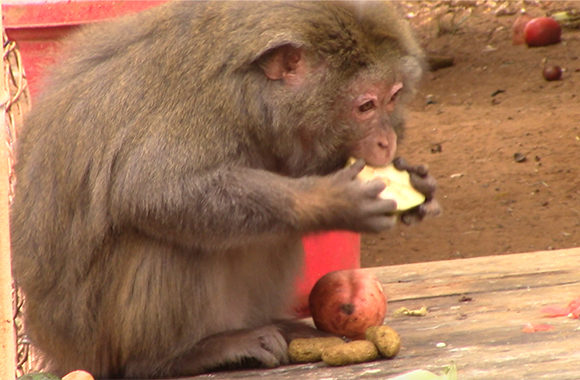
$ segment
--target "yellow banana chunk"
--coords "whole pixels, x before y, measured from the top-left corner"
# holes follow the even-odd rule
[[[411,185],[409,172],[405,171],[400,171],[395,168],[393,164],[383,167],[379,167],[365,166],[363,170],[359,173],[358,178],[364,181],[369,181],[378,178],[385,182],[386,188],[381,192],[379,196],[385,199],[391,199],[397,201],[397,211],[405,211],[417,206],[425,202],[425,196],[419,192]],[[350,158],[347,163],[348,166],[352,165],[356,160],[355,158]]]

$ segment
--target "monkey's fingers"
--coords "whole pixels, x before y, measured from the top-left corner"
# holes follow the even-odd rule
[[[355,178],[364,168],[366,164],[365,165],[365,161],[361,159],[357,159],[352,165],[348,166],[345,170],[349,173],[350,177],[351,180]]]
[[[403,157],[398,157],[393,160],[393,164],[397,170],[404,170],[410,173],[410,174],[414,174],[418,176],[423,178],[429,175],[429,170],[428,165],[424,164],[414,165],[409,165]]]
[[[399,170],[407,170],[408,165],[405,159],[401,157],[396,157],[392,162],[396,169]]]
[[[290,363],[287,351],[287,343],[280,334],[277,335],[266,335],[261,338],[261,346],[262,350],[254,353],[253,358],[257,359],[261,364],[263,366],[269,368],[273,368]]]
[[[404,158],[398,157],[392,162],[396,169],[401,170],[406,170],[409,174],[411,183],[414,188],[425,196],[427,201],[433,199],[437,188],[437,183],[434,177],[430,175],[428,166],[423,164],[417,165],[409,165]]]
[[[427,217],[434,217],[438,216],[442,213],[442,209],[439,204],[437,200],[434,199],[427,201],[419,206],[406,212],[401,215],[401,222],[407,225],[412,225],[418,223]]]
[[[360,212],[363,217],[360,218],[361,222],[358,228],[359,232],[368,233],[376,233],[393,228],[396,224],[398,219],[396,215],[397,207],[396,200],[377,198],[370,201],[365,202],[361,205]]]
[[[365,165],[364,160],[360,159],[352,163],[352,165],[348,165],[345,167],[332,174],[333,178],[336,183],[341,183],[353,181],[362,170],[364,169]]]
[[[442,208],[439,203],[436,199],[433,199],[419,206],[420,211],[424,217],[435,217],[441,215],[442,211]]]
[[[396,214],[397,210],[397,201],[390,199],[384,199],[380,198],[375,201],[365,203],[361,209],[363,213],[371,217],[387,215],[390,216]]]
[[[176,373],[198,374],[213,369],[233,365],[256,366],[271,368],[289,363],[288,348],[286,341],[275,325],[267,325],[254,329],[247,329],[230,331],[216,334],[205,338],[197,343],[188,354],[180,358],[174,364]]]
[[[414,172],[410,172],[410,181],[412,185],[416,190],[425,195],[427,201],[433,199],[438,186],[435,178],[430,175],[422,176]]]
[[[239,353],[240,359],[249,363],[255,363],[262,367],[273,368],[289,363],[289,359],[287,350],[288,346],[286,341],[278,329],[273,325],[269,325],[258,329],[249,331],[245,339],[244,347],[240,347],[241,351]]]
[[[369,198],[377,198],[385,189],[387,185],[386,184],[383,180],[377,178],[366,182],[361,185],[364,189],[364,195]]]

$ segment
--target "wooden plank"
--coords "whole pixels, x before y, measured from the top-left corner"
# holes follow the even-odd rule
[[[319,363],[308,365],[293,365],[270,370],[253,370],[204,375],[196,378],[227,379],[293,379],[299,377],[310,379],[384,379],[417,369],[425,369],[440,374],[444,366],[456,362],[460,379],[488,380],[531,379],[580,380],[580,320],[565,317],[549,319],[541,315],[540,308],[550,304],[566,305],[571,299],[580,296],[580,249],[563,250],[404,265],[368,269],[380,278],[389,297],[389,312],[401,307],[416,309],[425,306],[429,313],[423,317],[387,317],[386,323],[398,331],[402,339],[401,353],[394,359],[337,368],[331,368]],[[527,323],[547,323],[554,327],[552,331],[529,333],[521,331]]]
[[[497,256],[404,265],[368,269],[379,277],[389,295],[390,300],[395,300],[434,297],[448,295],[460,295],[466,293],[479,293],[497,290],[553,286],[576,282],[580,272],[580,248],[555,251],[547,251],[532,253]]]
[[[410,307],[428,306],[429,312],[428,316],[402,319],[390,318],[386,322],[397,330],[402,337],[403,345],[401,353],[397,359],[405,361],[405,367],[425,367],[423,363],[429,363],[426,369],[433,369],[450,361],[456,362],[462,378],[471,379],[541,378],[580,379],[580,349],[578,343],[580,338],[579,321],[567,318],[544,319],[539,311],[541,307],[559,300],[563,305],[580,292],[579,284],[574,284],[544,289],[520,290],[476,295],[471,302],[459,302],[458,296],[429,299]],[[553,331],[526,334],[522,330],[526,323],[547,323],[555,326]],[[403,300],[391,306],[407,305]],[[446,343],[445,347],[438,348],[437,343]],[[571,365],[576,360],[577,365]]]

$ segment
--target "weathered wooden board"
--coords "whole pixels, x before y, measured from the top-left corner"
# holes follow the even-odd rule
[[[387,317],[386,323],[398,331],[402,339],[401,353],[394,359],[332,369],[322,364],[288,366],[271,370],[253,370],[204,375],[195,379],[251,379],[255,378],[284,379],[303,377],[309,379],[384,379],[417,369],[425,369],[440,374],[444,366],[455,362],[461,379],[503,380],[510,379],[580,380],[580,320],[563,317],[549,318],[541,316],[540,309],[546,305],[555,304],[563,306],[580,295],[580,248],[574,249],[393,266],[368,269],[379,276],[389,297],[389,312],[405,306],[410,309],[428,308],[428,315],[421,317]],[[522,331],[526,323],[546,323],[554,326],[553,331],[526,333]]]

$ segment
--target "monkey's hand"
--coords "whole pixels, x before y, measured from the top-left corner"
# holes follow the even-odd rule
[[[365,165],[364,161],[359,159],[353,164],[327,177],[330,181],[330,190],[326,197],[334,200],[334,205],[328,208],[331,219],[331,226],[335,229],[345,229],[357,232],[379,232],[394,227],[397,220],[396,214],[397,205],[395,201],[379,197],[379,195],[386,187],[385,183],[379,179],[364,181],[356,177],[361,172]]]
[[[430,174],[427,165],[409,165],[404,159],[399,157],[393,161],[394,166],[399,170],[406,170],[410,175],[411,183],[415,189],[425,195],[426,199],[424,203],[406,212],[401,215],[401,221],[406,224],[409,225],[415,224],[421,221],[426,217],[431,217],[438,216],[442,210],[438,202],[434,197],[437,189],[437,183],[434,177]]]

